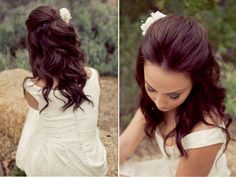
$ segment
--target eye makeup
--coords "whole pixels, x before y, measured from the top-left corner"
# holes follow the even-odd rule
[[[150,92],[156,92],[156,90],[151,87],[147,84],[146,89]]]
[[[175,100],[178,99],[181,94],[184,90],[185,89],[181,89],[179,90],[174,92],[168,93],[165,94],[168,95],[170,98],[171,99]],[[145,81],[146,85],[146,88],[148,92],[158,92],[153,88],[146,82]]]
[[[170,98],[174,100],[178,99],[181,94],[182,93],[177,93],[179,94],[169,96]]]

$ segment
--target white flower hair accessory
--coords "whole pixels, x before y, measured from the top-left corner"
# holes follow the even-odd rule
[[[143,37],[146,33],[146,32],[151,25],[156,21],[166,16],[166,15],[158,11],[154,13],[151,13],[151,16],[147,18],[147,19],[140,27],[142,31],[142,32]]]
[[[65,23],[69,23],[71,18],[72,18],[70,12],[67,8],[62,8],[58,11],[60,11],[60,16]]]

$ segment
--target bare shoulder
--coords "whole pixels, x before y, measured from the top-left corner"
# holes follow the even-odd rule
[[[191,148],[186,150],[187,156],[187,158],[183,156],[183,157],[180,158],[179,164],[177,170],[176,176],[207,176],[209,173],[219,151],[223,144],[219,142],[219,143],[206,146]],[[221,120],[221,118],[218,114],[214,113],[209,114],[211,115],[205,115],[204,118],[205,122],[206,122],[212,125],[209,125],[203,122],[201,122],[194,126],[192,132],[195,132],[203,130],[211,129],[220,124]],[[208,157],[206,158],[201,158],[203,157]]]
[[[206,115],[204,116],[204,120],[208,123],[212,125],[209,125],[203,122],[201,122],[194,126],[194,129],[193,127],[192,132],[196,132],[197,131],[209,129],[219,125],[222,121],[221,117],[216,113],[212,112],[210,115]]]
[[[217,143],[219,144],[215,144],[203,147],[188,149],[187,148],[187,152],[189,160],[193,159],[198,160],[202,160],[204,159],[198,157],[203,157],[205,156],[215,158],[215,157],[217,153],[220,149],[222,145],[222,143]]]
[[[216,157],[218,152],[220,149],[222,145],[221,143],[217,144],[199,148],[189,149],[187,151],[188,156],[187,158],[183,157],[181,157],[179,163],[177,171],[176,176],[207,176],[209,173]],[[206,158],[201,158],[203,157],[208,157]]]

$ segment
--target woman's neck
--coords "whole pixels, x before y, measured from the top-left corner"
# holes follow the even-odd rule
[[[164,113],[164,125],[168,126],[169,127],[175,127],[176,123],[176,109],[174,110],[172,110]]]

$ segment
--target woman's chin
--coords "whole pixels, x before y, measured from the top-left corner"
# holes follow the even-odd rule
[[[161,111],[167,113],[168,112],[169,113],[176,110],[175,108],[157,108]]]
[[[157,108],[161,111],[166,112],[170,111],[170,109],[166,108]]]

